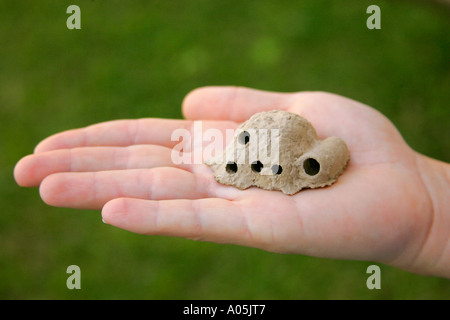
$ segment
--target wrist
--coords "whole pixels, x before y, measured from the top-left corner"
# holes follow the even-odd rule
[[[431,206],[431,212],[432,216],[430,226],[420,251],[412,264],[411,270],[422,274],[439,276],[450,278],[450,164],[446,163],[417,154],[417,167],[429,199]]]

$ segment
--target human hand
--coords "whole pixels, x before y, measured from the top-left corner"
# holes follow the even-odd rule
[[[420,273],[449,276],[450,247],[448,243],[449,214],[443,209],[434,180],[434,169],[444,171],[448,180],[448,165],[421,156],[410,148],[390,121],[374,109],[352,100],[328,93],[306,92],[285,94],[230,87],[199,88],[188,95],[183,104],[183,113],[188,120],[149,119],[112,121],[57,134],[46,139],[37,146],[34,153],[19,161],[14,172],[16,180],[20,186],[39,186],[42,199],[49,205],[74,208],[101,209],[104,222],[136,233],[172,236],[255,247],[274,252],[303,254],[320,257],[377,261]],[[203,164],[174,164],[171,159],[171,150],[179,141],[171,141],[172,131],[181,128],[191,129],[193,120],[203,120],[203,128],[233,129],[256,112],[280,109],[299,114],[311,122],[321,139],[330,136],[340,137],[347,143],[351,159],[342,176],[331,187],[304,190],[292,196],[276,191],[268,191],[257,188],[242,190],[216,183],[209,167]]]

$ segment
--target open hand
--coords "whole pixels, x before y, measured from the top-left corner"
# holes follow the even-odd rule
[[[101,209],[104,222],[136,233],[172,236],[255,247],[275,252],[303,254],[321,257],[378,261],[414,271],[424,272],[426,266],[440,263],[439,257],[430,253],[436,249],[433,242],[432,222],[437,220],[430,191],[422,177],[422,172],[430,160],[416,153],[407,145],[391,122],[376,110],[355,101],[336,95],[318,92],[276,93],[236,87],[209,87],[195,90],[187,96],[183,104],[183,112],[187,120],[148,119],[112,121],[57,134],[46,139],[37,146],[34,153],[20,160],[15,169],[15,180],[22,186],[39,186],[42,199],[49,205],[76,208]],[[331,136],[340,137],[348,144],[351,159],[342,176],[330,187],[304,190],[291,197],[278,191],[268,191],[253,187],[243,191],[216,183],[209,167],[203,164],[174,164],[171,159],[171,150],[179,141],[171,141],[171,133],[178,128],[190,129],[194,120],[204,120],[202,129],[215,128],[223,130],[236,127],[256,112],[280,109],[299,114],[311,122],[321,139]]]

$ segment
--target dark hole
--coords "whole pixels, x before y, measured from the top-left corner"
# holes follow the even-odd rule
[[[320,165],[316,160],[312,158],[309,158],[304,161],[303,166],[304,170],[307,174],[312,176],[317,174],[320,170]]]
[[[280,165],[276,165],[276,164],[272,166],[272,170],[273,174],[278,175],[282,173],[282,167]]]
[[[234,173],[236,173],[238,168],[237,169],[237,164],[234,162],[230,162],[228,163],[227,163],[226,167],[226,171],[231,174]]]
[[[251,169],[255,172],[260,172],[263,167],[263,165],[260,161],[256,161],[251,164]]]
[[[249,142],[250,138],[250,136],[248,132],[247,131],[243,131],[239,136],[239,142],[243,144],[247,144]]]

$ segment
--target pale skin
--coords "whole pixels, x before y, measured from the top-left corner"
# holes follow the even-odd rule
[[[19,161],[14,172],[17,184],[27,187],[40,187],[40,194],[44,202],[52,206],[102,210],[102,218],[105,223],[140,234],[173,236],[205,241],[234,244],[258,248],[274,252],[309,255],[318,257],[374,261],[390,265],[416,273],[450,278],[450,165],[424,156],[411,149],[391,122],[376,110],[360,103],[334,94],[319,92],[277,93],[237,87],[206,87],[192,91],[183,102],[183,114],[187,120],[149,119],[111,121],[56,134],[39,143],[34,152]],[[178,128],[191,128],[193,120],[204,120],[202,128],[233,129],[256,112],[280,109],[299,114],[311,122],[321,139],[331,136],[341,137],[346,142],[350,151],[351,159],[345,171],[334,185],[324,188],[303,190],[291,197],[278,191],[268,191],[252,187],[245,191],[216,183],[209,167],[203,164],[174,164],[171,159],[171,149],[180,141],[171,141],[171,133]]]

